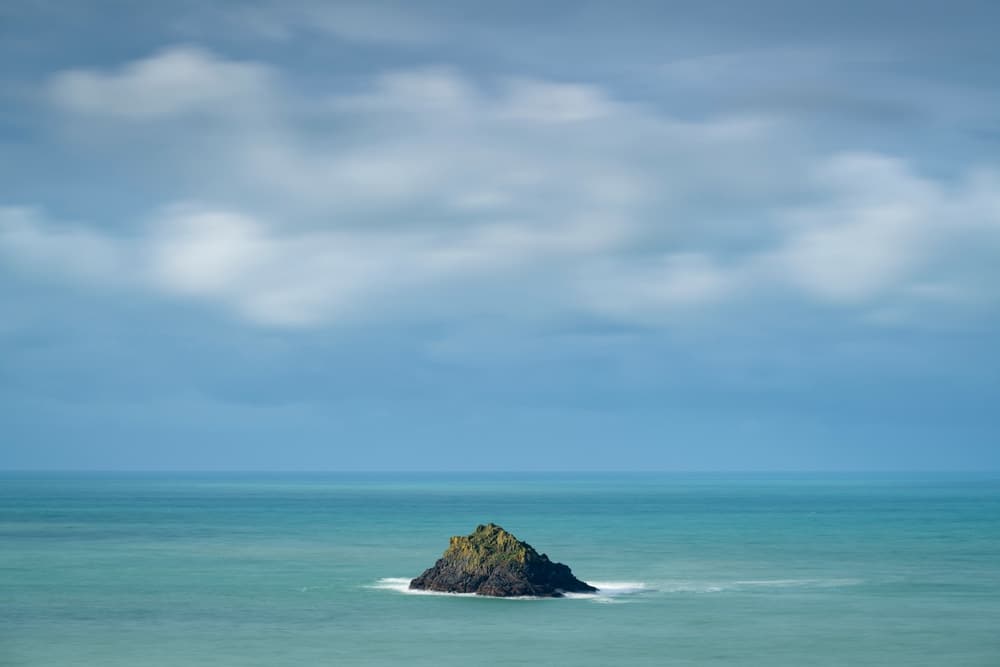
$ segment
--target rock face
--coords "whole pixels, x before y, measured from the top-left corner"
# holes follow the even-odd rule
[[[597,592],[596,588],[576,578],[567,565],[552,562],[545,554],[539,554],[529,545],[495,524],[479,525],[471,535],[452,537],[448,548],[435,565],[410,582],[410,588],[414,589],[458,593],[475,593],[481,595],[502,597],[525,596],[559,597],[568,592]]]

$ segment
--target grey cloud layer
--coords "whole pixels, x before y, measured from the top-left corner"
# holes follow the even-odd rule
[[[787,118],[755,115],[681,121],[660,110],[618,99],[601,86],[520,78],[473,79],[447,66],[386,72],[347,92],[336,87],[304,96],[278,68],[256,62],[227,60],[201,48],[175,47],[112,70],[74,70],[55,74],[47,84],[48,98],[68,122],[131,124],[169,136],[189,157],[168,166],[178,174],[199,173],[198,188],[179,176],[173,196],[154,205],[126,236],[93,224],[48,221],[40,211],[9,207],[0,214],[0,252],[25,272],[217,304],[254,323],[308,327],[355,318],[413,315],[449,318],[472,309],[518,318],[581,313],[661,325],[689,312],[770,298],[791,299],[878,317],[918,318],[942,304],[974,311],[997,305],[997,259],[1000,255],[1000,176],[994,167],[974,166],[950,181],[930,180],[901,158],[845,146],[839,153],[820,152]]]

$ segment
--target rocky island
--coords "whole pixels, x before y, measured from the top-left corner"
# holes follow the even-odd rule
[[[473,593],[486,596],[503,597],[533,596],[538,597],[560,597],[565,593],[592,593],[599,590],[576,578],[568,566],[551,561],[546,554],[540,554],[532,547],[496,524],[478,525],[472,535],[451,537],[449,546],[435,565],[410,582],[409,589],[459,593]]]

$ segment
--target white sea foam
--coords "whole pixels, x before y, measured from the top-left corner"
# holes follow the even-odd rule
[[[408,578],[401,578],[391,577],[378,579],[370,588],[389,590],[395,590],[401,592],[408,592],[408,587],[411,580]]]
[[[565,597],[573,599],[586,599],[598,602],[618,602],[622,596],[633,595],[647,590],[646,584],[641,582],[590,582],[599,589],[597,593],[567,593]],[[410,578],[389,577],[379,579],[368,588],[393,591],[405,594],[460,597],[480,597],[473,593],[450,593],[437,591],[415,590],[409,588]],[[544,598],[526,596],[501,598],[505,600],[540,600]]]
[[[409,595],[443,596],[450,597],[488,597],[486,596],[479,596],[474,593],[451,593],[451,592],[410,589],[409,586],[411,579],[407,578],[390,577],[378,579],[370,588],[393,591]],[[540,598],[524,596],[526,597],[515,597],[501,598],[508,600],[536,600]]]
[[[370,588],[385,590],[390,590],[405,594],[420,595],[464,596],[473,596],[476,594],[470,593],[451,593],[435,591],[418,590],[409,588],[411,578],[389,577],[378,579]]]
[[[864,582],[859,579],[842,578],[844,579],[771,579],[749,580],[719,581],[700,581],[690,580],[668,581],[660,583],[655,589],[667,593],[710,593],[733,592],[793,588],[832,588],[858,585]]]
[[[629,581],[615,582],[595,582],[588,582],[599,590],[595,593],[567,593],[565,597],[575,599],[586,599],[598,603],[616,603],[627,602],[629,597],[642,593],[649,590],[644,582],[633,582]]]
[[[659,582],[654,585],[633,581],[589,582],[599,590],[594,593],[566,593],[565,598],[587,600],[599,603],[617,603],[628,602],[636,596],[651,593],[682,594],[686,593],[701,594],[749,592],[779,589],[810,588],[833,588],[860,585],[864,580],[847,578],[835,579],[765,579],[718,581],[690,580],[674,580]],[[480,597],[473,593],[451,593],[435,591],[413,590],[409,588],[410,578],[389,577],[377,580],[370,588],[395,591],[403,594],[461,597]],[[539,600],[545,598],[529,597],[511,597],[504,600]]]
[[[599,589],[599,593],[612,596],[632,594],[641,592],[647,589],[647,585],[643,582],[596,582],[588,582],[593,586]]]

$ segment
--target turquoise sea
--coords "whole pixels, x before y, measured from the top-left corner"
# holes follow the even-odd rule
[[[0,475],[0,664],[13,666],[356,665],[875,665],[1000,666],[1000,477],[985,475],[441,474],[4,474]],[[510,600],[404,592],[405,581],[435,562],[453,534],[465,534],[488,520],[498,523],[605,590],[598,596],[562,599]]]

